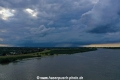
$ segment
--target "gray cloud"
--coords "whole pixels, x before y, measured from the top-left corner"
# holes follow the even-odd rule
[[[120,17],[119,0],[114,1],[110,0],[82,0],[36,0],[38,1],[32,0],[0,0],[0,12],[1,10],[0,14],[0,40],[2,44],[9,44],[17,46],[21,45],[27,45],[31,43],[31,45],[36,45],[40,43],[46,43],[40,45],[46,45],[49,43],[51,46],[50,42],[55,43],[54,46],[62,44],[63,45],[65,44],[74,45],[74,41],[82,44],[99,43],[106,42],[108,41],[107,36],[110,36],[109,39],[113,36],[109,34],[119,33],[120,31],[119,25],[120,25],[119,21]],[[117,41],[120,39],[118,38],[115,39],[110,41]]]
[[[99,33],[97,34],[106,33],[111,33],[109,32],[113,33],[119,31],[119,30],[115,28],[115,25],[111,24],[107,24],[105,25],[100,25],[89,31],[91,33]]]
[[[52,32],[55,28],[47,28],[43,25],[42,25],[38,28],[30,28],[30,33],[32,36],[33,37],[37,35],[40,35],[39,36],[39,37],[43,37],[48,34]],[[37,37],[38,37],[38,36],[37,36]]]
[[[82,22],[89,27],[90,27],[90,29],[88,28],[89,31],[87,32],[94,33],[106,33],[110,32],[113,33],[119,31],[120,31],[119,21],[120,17],[119,13],[120,9],[120,5],[118,4],[120,1],[118,0],[114,1],[110,0],[104,0],[106,1],[102,0],[98,0],[100,1],[93,7],[93,9],[86,13],[82,15],[81,19],[81,23]]]

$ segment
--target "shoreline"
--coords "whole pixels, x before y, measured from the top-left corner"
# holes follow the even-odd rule
[[[27,58],[40,57],[53,55],[64,54],[70,54],[81,53],[90,51],[94,51],[98,49],[96,48],[68,48],[64,49],[53,49],[47,50],[40,52],[30,53],[26,54],[14,55],[4,56],[0,56],[0,64],[8,63],[13,62],[17,60],[21,60]]]

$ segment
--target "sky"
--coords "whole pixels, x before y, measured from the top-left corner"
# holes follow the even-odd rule
[[[120,32],[120,4],[119,6],[120,0],[0,0],[0,46],[6,46],[27,47],[77,47],[85,45],[100,44],[107,44],[111,43],[114,44],[120,43],[120,36],[119,38]]]

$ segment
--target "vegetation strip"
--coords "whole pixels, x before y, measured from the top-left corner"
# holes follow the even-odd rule
[[[63,54],[72,54],[82,52],[80,53],[84,52],[97,50],[97,48],[65,48],[61,49],[57,48],[59,49],[53,49],[45,50],[41,52],[38,52],[26,54],[12,55],[4,56],[0,56],[0,63],[2,64],[3,63],[7,63],[12,62],[18,60],[20,60],[26,58],[36,57],[40,57],[50,55]]]

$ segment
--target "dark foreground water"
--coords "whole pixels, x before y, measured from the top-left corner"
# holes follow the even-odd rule
[[[50,56],[45,57],[41,58],[33,58],[27,59],[20,61],[12,63],[1,65],[0,63],[0,80],[37,80],[36,77],[39,76],[49,77],[48,76],[56,77],[54,76],[58,77],[73,76],[78,76],[78,77],[82,76],[85,78],[82,80],[120,80],[120,50],[106,49],[99,49],[96,51],[86,52],[81,54],[81,53],[74,54],[70,55],[66,55]]]

